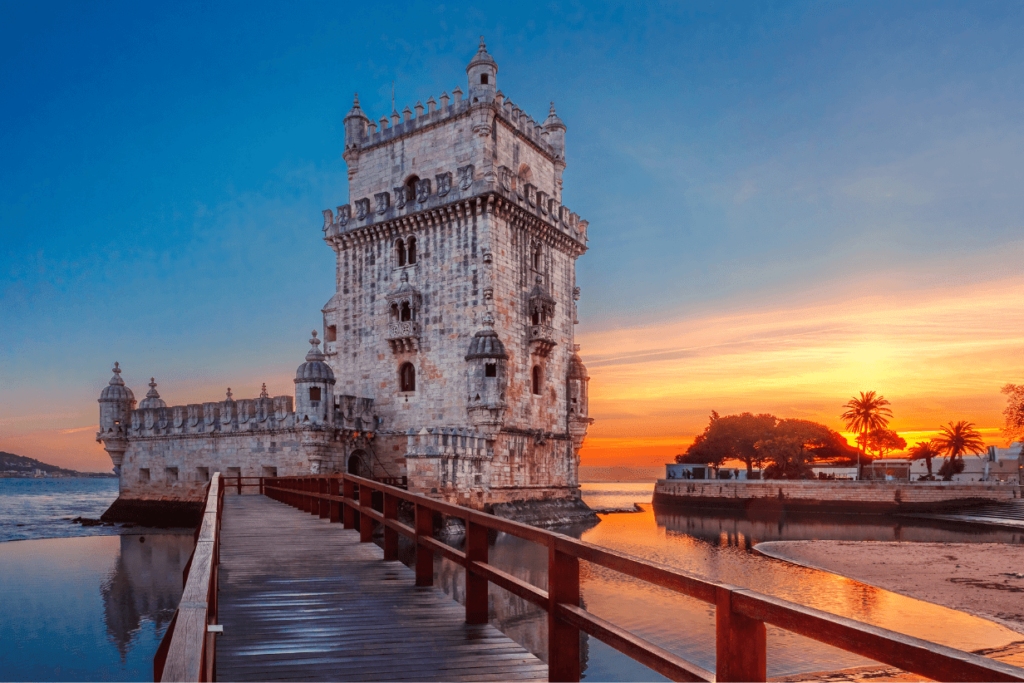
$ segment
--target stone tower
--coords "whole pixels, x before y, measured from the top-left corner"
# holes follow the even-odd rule
[[[524,500],[578,500],[578,453],[591,420],[587,413],[587,376],[574,341],[577,288],[574,262],[587,251],[587,223],[562,205],[562,176],[566,167],[565,126],[552,107],[540,124],[497,89],[498,67],[482,43],[467,67],[467,86],[389,114],[374,122],[363,112],[357,99],[344,120],[350,203],[324,212],[324,239],[336,254],[336,292],[323,309],[326,362],[337,380],[336,394],[372,397],[380,422],[366,466],[377,476],[408,476],[410,489],[479,507]]]

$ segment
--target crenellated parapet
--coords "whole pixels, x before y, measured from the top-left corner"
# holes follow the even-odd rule
[[[433,184],[428,178],[418,181],[415,200],[406,199],[406,188],[394,188],[394,194],[387,192],[377,193],[373,201],[368,198],[357,199],[351,204],[339,206],[336,213],[330,209],[322,210],[324,239],[336,252],[357,244],[405,235],[428,225],[444,223],[473,215],[498,212],[503,216],[515,217],[518,222],[550,234],[552,239],[565,241],[578,256],[586,251],[588,222],[549,195],[528,183],[518,184],[511,169],[501,165],[493,181],[475,174],[471,165],[438,175]]]

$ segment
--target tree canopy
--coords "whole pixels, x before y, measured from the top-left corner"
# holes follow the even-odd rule
[[[885,429],[892,415],[889,401],[874,391],[860,392],[860,397],[853,397],[844,406],[847,410],[840,416],[849,430],[859,432],[861,436],[858,441],[861,445],[862,453],[866,455],[868,442],[868,434],[874,430]]]
[[[942,426],[940,435],[934,440],[938,447],[952,459],[962,459],[963,455],[968,453],[975,454],[983,452],[985,447],[982,437],[973,423],[962,420],[955,423],[951,422],[946,426]]]
[[[1007,405],[1003,412],[1004,418],[1003,434],[1011,442],[1017,441],[1024,442],[1024,385],[1006,384],[1000,392],[1008,396]],[[1022,444],[1022,454],[1024,454],[1024,444]]]
[[[896,431],[885,428],[878,428],[867,433],[866,437],[866,446],[878,454],[879,457],[884,458],[891,452],[903,450],[907,446],[906,442]]]
[[[941,448],[933,441],[926,441],[922,442],[917,442],[909,451],[910,460],[914,460],[925,459],[929,477],[933,477],[932,464],[932,459],[941,456],[943,452]]]
[[[770,414],[743,413],[738,415],[721,416],[716,412],[712,412],[708,425],[684,454],[676,456],[676,462],[720,466],[724,460],[734,459],[743,461],[749,473],[755,467],[764,468],[765,478],[801,478],[811,475],[810,463],[818,459],[849,457],[851,449],[841,435],[821,424],[799,419],[782,419]]]

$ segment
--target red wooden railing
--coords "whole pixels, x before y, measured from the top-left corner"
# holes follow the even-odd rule
[[[224,491],[221,475],[216,472],[207,488],[203,519],[195,534],[195,548],[183,572],[184,589],[181,600],[154,657],[154,681],[213,681],[215,676],[215,635],[219,630],[217,623],[218,606],[217,591],[219,568],[220,536]]]
[[[738,587],[695,577],[665,565],[640,559],[560,534],[525,525],[348,474],[262,479],[264,495],[353,529],[358,524],[361,542],[371,542],[375,523],[384,526],[384,560],[397,560],[399,533],[415,542],[415,585],[432,586],[434,552],[465,568],[467,624],[487,623],[488,583],[492,583],[547,611],[549,631],[549,681],[578,681],[580,677],[580,631],[585,632],[671,679],[693,681],[764,681],[766,677],[766,623],[935,680],[976,681],[1024,681],[1024,669]],[[579,561],[583,560],[716,605],[716,673],[706,670],[642,638],[581,608]],[[545,546],[549,555],[547,592],[488,563],[487,531],[503,532]],[[465,551],[457,550],[432,537],[434,512],[462,519],[466,527]],[[399,501],[414,506],[414,527],[398,520]],[[377,508],[371,503],[375,492],[382,496]]]

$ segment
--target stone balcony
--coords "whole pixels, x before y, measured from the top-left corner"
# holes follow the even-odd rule
[[[547,356],[556,344],[555,333],[552,326],[545,324],[531,324],[528,328],[528,338],[531,349],[531,352],[535,352],[542,356]]]
[[[401,322],[390,322],[388,326],[388,330],[386,338],[391,348],[394,353],[417,351],[421,332],[421,323],[418,321],[403,321]]]

